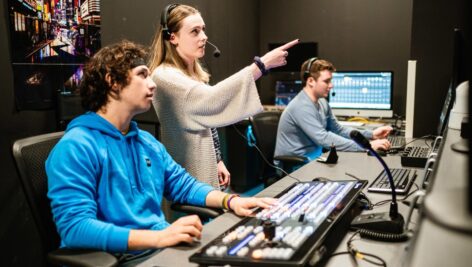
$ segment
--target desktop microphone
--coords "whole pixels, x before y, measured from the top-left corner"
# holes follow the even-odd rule
[[[375,213],[360,215],[354,219],[351,225],[353,228],[370,230],[382,233],[389,233],[398,234],[403,233],[404,220],[401,214],[399,214],[396,196],[395,186],[391,172],[385,162],[372,147],[368,139],[362,135],[359,131],[353,130],[350,134],[351,139],[353,140],[362,147],[369,150],[381,163],[387,174],[392,193],[392,199],[389,213]]]
[[[206,43],[210,44],[214,49],[213,55],[216,59],[217,58],[221,55],[221,52],[216,45],[213,44],[207,40]]]

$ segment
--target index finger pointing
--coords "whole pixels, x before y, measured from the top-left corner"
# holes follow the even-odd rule
[[[295,39],[295,40],[289,42],[279,47],[278,48],[278,49],[285,50],[286,50],[299,43],[299,39]]]

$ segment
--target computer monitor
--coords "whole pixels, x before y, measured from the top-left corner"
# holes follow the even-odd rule
[[[275,90],[275,105],[280,106],[287,106],[290,101],[303,89],[302,82],[301,80],[278,80],[280,81],[276,81]]]
[[[463,34],[462,30],[455,28],[453,34],[453,40],[452,63],[452,69],[450,83],[446,95],[442,110],[441,110],[437,132],[438,136],[443,136],[448,124],[449,116],[452,108],[456,99],[456,89],[462,82],[467,80],[466,74],[467,68],[465,60],[466,56],[465,49],[465,43]]]
[[[392,105],[393,83],[393,71],[338,71],[333,73],[332,82],[334,86],[329,95],[329,103],[332,109],[334,115],[341,116],[381,117],[393,117]]]
[[[56,94],[59,93],[64,95],[79,94],[78,86],[82,75],[83,64],[46,64],[12,63],[13,70],[16,110],[41,110],[54,109],[57,103]]]
[[[438,136],[443,136],[445,130],[447,126],[449,117],[455,98],[455,89],[457,88],[449,87],[449,88],[440,114],[438,127],[437,132]]]

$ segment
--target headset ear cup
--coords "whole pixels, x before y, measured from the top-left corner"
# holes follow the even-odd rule
[[[171,32],[170,32],[167,24],[168,18],[169,13],[175,8],[180,5],[178,4],[168,4],[164,9],[161,15],[161,23],[163,36],[165,40],[169,40],[171,36]]]
[[[305,81],[310,77],[310,71],[313,64],[317,59],[317,57],[312,57],[314,58],[310,58],[309,63],[308,61],[307,67],[305,71],[303,76]]]
[[[304,80],[306,81],[309,77],[310,74],[309,71],[305,71],[304,74]]]
[[[163,36],[165,40],[170,40],[170,37],[171,35],[167,28],[164,29],[163,27]]]

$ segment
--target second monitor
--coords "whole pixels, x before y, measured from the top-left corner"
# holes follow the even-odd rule
[[[333,73],[332,82],[334,87],[331,90],[328,101],[335,116],[350,116],[373,117],[393,117],[392,105],[393,93],[393,71],[338,71]],[[303,89],[301,80],[280,80],[276,81],[275,92],[275,105],[280,106],[285,106]]]
[[[381,117],[393,117],[392,105],[393,83],[393,71],[338,71],[333,73],[332,82],[334,86],[329,95],[329,103],[333,111],[334,115],[341,116]]]
[[[278,80],[280,81],[276,81],[275,92],[275,105],[284,107],[287,106],[290,101],[303,89],[302,82],[301,80]]]

